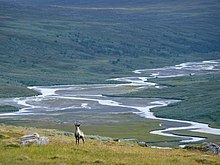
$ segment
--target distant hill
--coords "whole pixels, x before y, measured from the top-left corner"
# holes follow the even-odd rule
[[[82,83],[104,83],[106,78],[116,77],[130,75],[132,70],[143,68],[152,68],[176,64],[188,61],[197,61],[220,58],[220,35],[219,31],[220,27],[220,2],[216,0],[186,1],[156,0],[136,0],[138,1],[126,0],[119,1],[113,0],[86,0],[82,1],[70,0],[63,1],[53,0],[0,0],[0,84],[33,85],[69,84]]]
[[[107,7],[132,6],[130,7],[139,6],[153,4],[162,3],[173,2],[173,0],[119,0],[121,1],[115,0],[76,0],[15,0],[17,1],[11,0],[0,0],[19,4],[28,5],[52,5],[50,4],[59,5],[75,5],[80,6],[99,7]],[[174,2],[181,2],[181,0],[177,0]]]

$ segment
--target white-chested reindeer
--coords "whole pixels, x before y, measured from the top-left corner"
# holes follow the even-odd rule
[[[81,138],[84,144],[84,133],[79,129],[80,125],[80,123],[76,122],[75,123],[75,134],[76,144],[79,144],[79,141]]]

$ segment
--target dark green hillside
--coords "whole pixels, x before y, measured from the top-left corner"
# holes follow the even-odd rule
[[[57,5],[69,5],[93,7],[116,7],[134,6],[132,7],[137,6],[146,5],[158,3],[163,3],[172,2],[172,0],[133,0],[119,0],[121,1],[115,0],[76,0],[37,0],[15,0],[17,1],[9,0],[1,0],[4,1],[12,1],[13,3],[25,5],[31,6],[36,5],[41,6],[52,5],[50,4]],[[173,3],[177,2],[181,2],[181,0],[177,0]]]
[[[142,68],[153,68],[168,65],[176,64],[187,61],[195,61],[220,58],[220,33],[219,35],[220,23],[219,15],[220,2],[215,0],[207,1],[159,1],[138,1],[124,0],[116,3],[116,1],[93,1],[93,6],[102,8],[87,8],[92,2],[88,0],[80,1],[38,1],[19,0],[15,2],[13,1],[0,0],[0,84],[7,84],[12,86],[31,85],[71,84],[80,83],[104,83],[106,78],[130,75],[132,70]]]

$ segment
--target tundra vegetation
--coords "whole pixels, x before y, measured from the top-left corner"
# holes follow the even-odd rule
[[[194,165],[201,164],[219,164],[220,160],[219,156],[191,148],[191,150],[179,149],[155,149],[143,147],[138,146],[136,143],[126,142],[116,142],[109,140],[96,140],[86,139],[87,143],[79,145],[75,144],[74,136],[68,136],[56,134],[56,130],[40,129],[19,127],[9,126],[0,126],[0,153],[0,163],[3,164],[132,164],[159,164],[190,164]],[[41,135],[49,137],[50,142],[46,145],[41,145],[31,144],[27,146],[23,146],[19,145],[19,141],[21,136],[32,133],[37,132]]]
[[[219,33],[220,21],[220,1],[214,0],[190,1],[192,0],[179,1],[165,0],[167,1],[143,0],[134,1],[128,0],[116,1],[108,0],[98,1],[94,0],[92,6],[90,0],[74,1],[66,0],[61,2],[57,0],[28,0],[0,0],[0,98],[38,95],[26,86],[41,85],[106,83],[106,79],[118,77],[132,76],[132,71],[136,69],[164,67],[190,61],[200,61],[220,58],[220,37]],[[145,164],[218,164],[220,158],[213,155],[208,155],[197,151],[173,150],[161,150],[141,148],[135,145],[121,143],[96,141],[89,140],[81,149],[73,143],[72,137],[56,136],[50,138],[50,144],[45,146],[36,146],[20,147],[16,142],[19,137],[32,132],[22,128],[8,127],[1,127],[0,158],[2,164],[40,164],[67,163],[90,164],[94,163],[113,164],[136,164],[141,161]],[[158,79],[153,81],[173,86],[165,89],[153,89],[127,95],[127,97],[154,97],[177,98],[183,101],[173,106],[153,109],[156,115],[162,117],[190,120],[209,123],[211,126],[219,128],[219,75],[202,76],[165,79]],[[145,120],[126,114],[118,117],[128,118],[128,123],[106,124],[98,127],[85,124],[84,132],[99,134],[119,138],[135,136],[139,139],[151,141],[151,139],[165,142],[167,138],[148,134],[150,130],[159,128],[159,121]],[[26,126],[35,126],[45,128],[54,128],[70,130],[70,127],[63,128],[63,124],[38,120],[29,121],[25,119],[21,121],[5,119],[0,119],[2,123]],[[0,112],[16,111],[17,108],[9,106],[0,106]],[[203,137],[208,137],[210,141],[219,141],[217,136],[202,134]],[[201,134],[184,131],[180,131],[175,133],[200,135]],[[132,134],[133,130],[139,130],[138,134]],[[119,134],[125,129],[126,135]],[[40,133],[47,135],[44,131],[39,130]]]
[[[193,2],[189,0],[183,2],[167,0],[165,1],[141,0],[137,1],[125,0],[122,2],[106,0],[102,2],[98,1],[93,1],[85,0],[81,2],[68,0],[60,2],[56,0],[50,1],[21,0],[17,1],[7,0],[0,0],[0,29],[1,27],[0,36],[0,86],[7,85],[13,88],[23,86],[38,85],[104,83],[107,78],[120,77],[131,75],[131,71],[141,68],[153,68],[177,64],[190,61],[199,61],[213,59],[219,59],[220,43],[219,29],[220,25],[219,12],[219,1],[215,0]],[[0,93],[5,93],[0,89]]]

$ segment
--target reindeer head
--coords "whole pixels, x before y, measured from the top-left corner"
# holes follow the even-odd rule
[[[80,125],[80,123],[79,122],[75,122],[75,127],[79,127]]]

